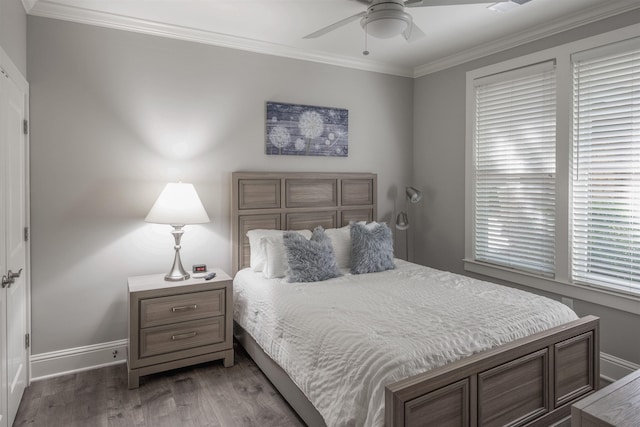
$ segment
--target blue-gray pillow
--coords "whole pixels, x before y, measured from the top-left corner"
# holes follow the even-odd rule
[[[310,282],[321,281],[340,276],[342,275],[337,265],[330,238],[325,235],[323,228],[319,226],[315,228],[309,241],[303,237],[299,233],[291,232],[284,232],[283,239],[288,262],[287,279],[288,282]]]
[[[386,223],[379,223],[371,227],[355,223],[351,225],[351,263],[350,270],[352,274],[357,274],[377,272],[393,269],[395,268],[393,253],[393,239],[391,230]]]

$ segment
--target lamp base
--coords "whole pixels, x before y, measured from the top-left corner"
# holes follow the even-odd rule
[[[190,277],[189,273],[186,272],[182,265],[180,255],[180,248],[181,250],[180,242],[183,232],[183,225],[171,225],[175,228],[172,232],[175,241],[175,245],[174,247],[175,253],[173,265],[170,272],[164,276],[165,281],[181,281],[189,279]]]
[[[190,275],[186,272],[185,275],[177,275],[172,272],[165,275],[164,280],[167,281],[181,281],[186,280],[190,278]]]

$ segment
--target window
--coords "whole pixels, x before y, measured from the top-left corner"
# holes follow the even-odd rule
[[[640,288],[640,24],[471,71],[467,73],[467,146],[465,268],[470,271],[598,303],[606,300],[608,305],[637,313]]]
[[[475,105],[474,135],[475,145],[475,187],[474,196],[475,260],[550,275],[554,274],[555,222],[555,174],[556,108],[555,67],[553,61],[478,79],[474,83]]]
[[[587,284],[611,287],[627,291],[640,293],[640,47],[635,39],[632,44],[628,42],[580,53],[573,56],[573,103],[574,125],[573,129],[572,212],[572,276],[574,281]]]

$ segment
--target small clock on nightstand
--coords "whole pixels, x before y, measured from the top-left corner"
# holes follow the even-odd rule
[[[232,293],[232,279],[220,269],[211,269],[216,273],[214,278],[206,281],[204,277],[192,278],[178,282],[169,282],[164,279],[164,274],[130,277],[128,281],[129,339],[127,362],[129,388],[138,388],[140,376],[214,360],[222,359],[225,367],[233,366],[234,359],[232,329],[233,306]]]

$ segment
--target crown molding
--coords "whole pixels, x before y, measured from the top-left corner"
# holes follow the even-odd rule
[[[429,62],[414,69],[413,77],[417,78],[493,54],[531,42],[604,19],[640,8],[640,3],[636,0],[626,0],[613,5],[608,2],[603,5],[595,6],[569,18],[555,20],[546,25],[516,35],[512,35],[470,48],[460,52]]]
[[[30,15],[56,19],[164,37],[212,45],[234,49],[295,59],[315,62],[349,68],[407,77],[414,77],[412,68],[395,66],[387,63],[368,60],[362,60],[319,52],[310,51],[262,41],[223,34],[184,26],[170,25],[163,23],[135,18],[57,3],[55,0],[22,0],[26,1],[34,1],[35,5],[29,11]]]

